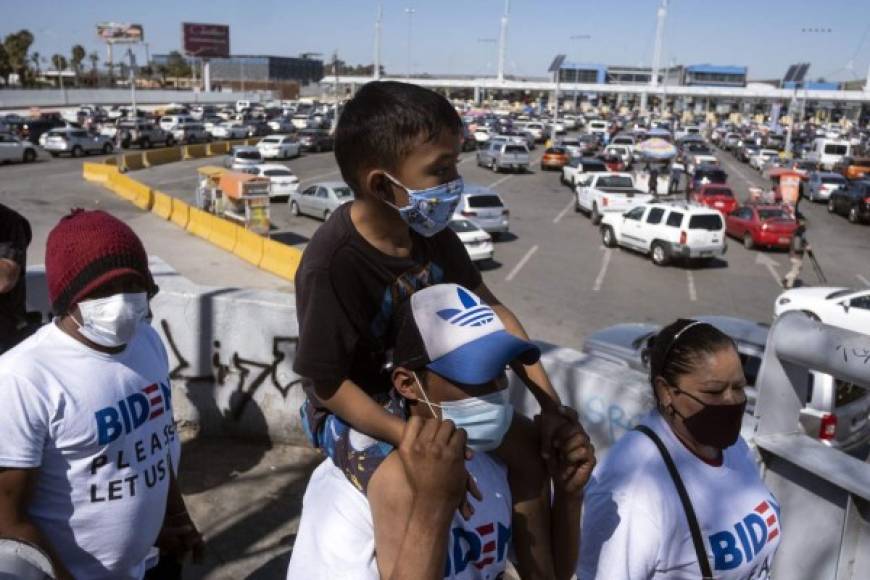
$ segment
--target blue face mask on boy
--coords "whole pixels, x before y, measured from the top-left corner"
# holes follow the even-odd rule
[[[390,175],[385,173],[386,177],[395,184],[405,190],[408,196],[408,204],[403,207],[398,207],[384,200],[386,204],[398,211],[401,217],[414,231],[425,237],[431,237],[444,229],[447,225],[460,201],[464,186],[463,181],[461,177],[443,184],[423,190],[414,190],[407,187]]]

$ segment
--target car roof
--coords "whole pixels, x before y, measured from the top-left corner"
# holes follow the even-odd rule
[[[234,145],[232,149],[233,152],[259,152],[256,146],[240,145]]]
[[[290,171],[292,174],[292,170],[284,165],[280,164],[272,163],[265,163],[256,165],[257,168],[263,170],[281,169]]]
[[[330,189],[345,188],[350,188],[345,182],[341,181],[322,181],[320,182],[316,182],[311,185],[314,186],[320,186],[325,187]]]

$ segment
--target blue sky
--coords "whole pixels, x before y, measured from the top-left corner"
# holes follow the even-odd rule
[[[152,54],[180,48],[181,21],[225,23],[231,26],[231,45],[233,53],[295,55],[304,52],[338,53],[348,63],[367,64],[372,61],[377,0],[173,0],[77,0],[30,0],[24,3],[7,0],[0,23],[0,36],[27,27],[36,37],[34,49],[47,56],[59,51],[68,55],[70,46],[77,43],[106,55],[95,34],[95,23],[107,20],[142,23]],[[840,80],[865,77],[870,61],[870,2],[864,0],[670,0],[662,62],[748,65],[751,78],[781,78],[790,62],[811,61],[810,77]],[[567,52],[570,60],[625,65],[650,64],[653,46],[657,0],[512,0],[506,70],[507,74],[544,75],[554,53]],[[407,7],[414,8],[410,54],[414,72],[494,74],[500,21],[504,0],[384,0],[382,59],[388,73],[405,73],[409,57]],[[591,34],[588,40],[569,40],[572,35]],[[803,32],[821,28],[826,32]]]

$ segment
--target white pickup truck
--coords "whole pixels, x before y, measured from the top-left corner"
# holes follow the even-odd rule
[[[623,213],[641,204],[649,202],[653,199],[652,195],[639,191],[635,186],[634,177],[629,173],[594,173],[582,177],[575,189],[575,211],[585,213],[591,217],[593,224],[599,224],[605,213]]]

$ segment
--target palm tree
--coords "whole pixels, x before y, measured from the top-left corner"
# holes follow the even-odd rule
[[[63,80],[62,75],[63,71],[67,68],[67,60],[64,55],[58,54],[54,54],[51,58],[51,62],[58,74],[59,86],[63,87]]]
[[[77,44],[72,47],[71,52],[71,63],[75,74],[76,84],[78,87],[79,83],[79,79],[83,62],[86,56],[86,52],[83,46]]]
[[[41,54],[37,51],[34,51],[30,56],[30,61],[32,62],[35,69],[35,76],[39,76],[41,72],[40,65]]]
[[[91,63],[91,74],[94,86],[96,87],[98,83],[98,77],[97,68],[99,60],[99,54],[96,52],[91,52],[88,56],[88,58]]]

